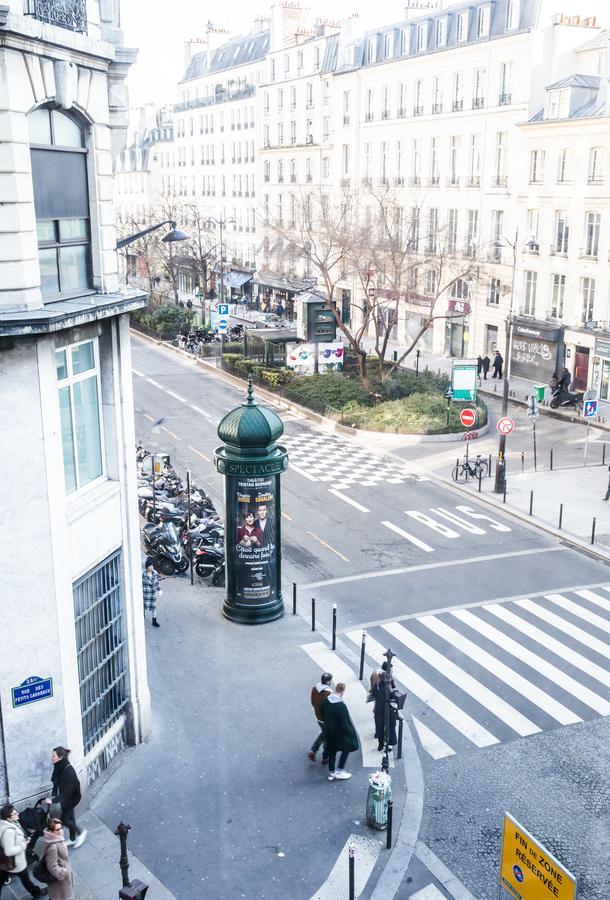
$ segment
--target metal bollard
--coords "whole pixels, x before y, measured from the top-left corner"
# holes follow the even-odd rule
[[[524,451],[522,451],[521,454],[521,462],[522,474],[524,471]]]
[[[316,604],[315,598],[311,598],[311,606],[312,624],[312,628],[311,629],[313,633],[316,630],[315,627],[315,602]]]
[[[488,477],[492,477],[492,456],[490,452],[488,462]]]
[[[560,504],[559,519],[558,528],[560,531],[562,527],[563,513],[563,503]]]
[[[348,848],[349,860],[349,865],[348,869],[349,875],[349,900],[355,900],[355,851],[354,847],[351,843]]]
[[[605,465],[606,450],[606,446],[605,441],[602,445],[602,466]]]
[[[337,615],[337,605],[333,603],[332,626],[332,651],[336,650],[336,637]]]
[[[404,720],[402,716],[398,716],[398,732],[397,755],[397,759],[401,759],[402,757],[403,734]]]
[[[596,517],[593,517],[592,524],[591,541],[591,545],[593,545],[595,540],[596,521]]]
[[[293,615],[296,615],[297,611],[297,585],[294,581],[293,584]]]
[[[393,811],[393,801],[388,799],[387,806],[387,822],[386,845],[386,849],[391,849],[392,845],[392,833]]]
[[[359,680],[362,681],[364,672],[365,648],[367,631],[363,631],[362,634],[361,648],[360,657]]]
[[[533,512],[533,505],[534,491],[532,490],[531,489],[530,494],[529,515],[532,516]]]
[[[482,487],[482,470],[483,469],[479,468],[478,477],[478,491],[480,494]]]
[[[550,469],[552,472],[553,468],[553,449],[550,449]]]
[[[503,501],[504,505],[506,503],[507,483],[506,479],[504,479]]]
[[[120,843],[121,854],[119,863],[121,871],[122,881],[122,887],[119,891],[119,896],[120,900],[143,900],[146,896],[149,886],[137,879],[130,882],[129,877],[129,859],[127,851],[127,835],[131,827],[123,822],[120,822],[114,834],[119,837]]]

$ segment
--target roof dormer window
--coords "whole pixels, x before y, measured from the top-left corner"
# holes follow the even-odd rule
[[[420,52],[427,49],[427,45],[428,23],[424,22],[418,24],[417,29],[416,46],[416,50]]]
[[[458,14],[456,28],[456,37],[458,44],[466,41],[468,37],[468,11],[465,11]]]
[[[447,18],[441,18],[436,21],[436,46],[439,48],[445,47],[447,42]]]
[[[569,89],[562,89],[560,90],[549,90],[547,95],[545,119],[556,119],[567,118],[569,113]]]
[[[489,36],[490,30],[490,6],[483,6],[478,9],[477,24],[477,37],[481,38]]]

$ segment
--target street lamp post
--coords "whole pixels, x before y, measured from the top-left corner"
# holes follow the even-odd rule
[[[176,221],[168,219],[129,236],[121,239],[116,242],[115,250],[121,249],[127,246],[154,231],[166,225],[171,225],[171,230],[162,239],[163,242],[168,243],[187,240],[191,240],[192,236],[188,233],[177,229],[177,225]]]
[[[392,689],[392,660],[395,655],[389,648],[384,654],[387,660],[387,667],[384,676],[384,752],[381,765],[382,770],[389,775],[390,736],[390,704]]]
[[[513,256],[510,295],[510,305],[505,327],[505,352],[504,359],[505,365],[503,383],[502,406],[502,417],[506,417],[508,412],[509,386],[511,363],[511,354],[513,319],[513,310],[516,276],[517,253],[519,246],[519,232],[517,227],[515,234],[514,242],[505,238],[501,241],[494,241],[493,245],[495,249],[501,248],[503,242],[512,249]],[[494,493],[504,493],[506,478],[506,434],[500,434],[494,484]],[[538,243],[531,238],[526,245],[533,251],[538,250]]]

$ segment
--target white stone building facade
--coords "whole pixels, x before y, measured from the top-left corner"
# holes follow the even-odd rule
[[[11,0],[0,8],[0,192],[0,412],[10,474],[6,481],[0,597],[3,649],[0,665],[0,797],[19,803],[49,789],[51,747],[68,746],[83,785],[96,778],[123,744],[140,742],[150,731],[150,702],[146,671],[135,467],[133,411],[128,312],[145,305],[145,294],[118,290],[111,157],[120,151],[125,134],[127,106],[124,79],[136,53],[123,47],[117,0],[46,2]]]

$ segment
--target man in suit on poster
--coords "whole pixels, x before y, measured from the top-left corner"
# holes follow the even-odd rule
[[[267,516],[268,508],[266,504],[259,504],[257,508],[258,516],[255,526],[261,531],[263,539],[262,543],[262,547],[269,547],[275,545],[275,524],[272,517]]]

